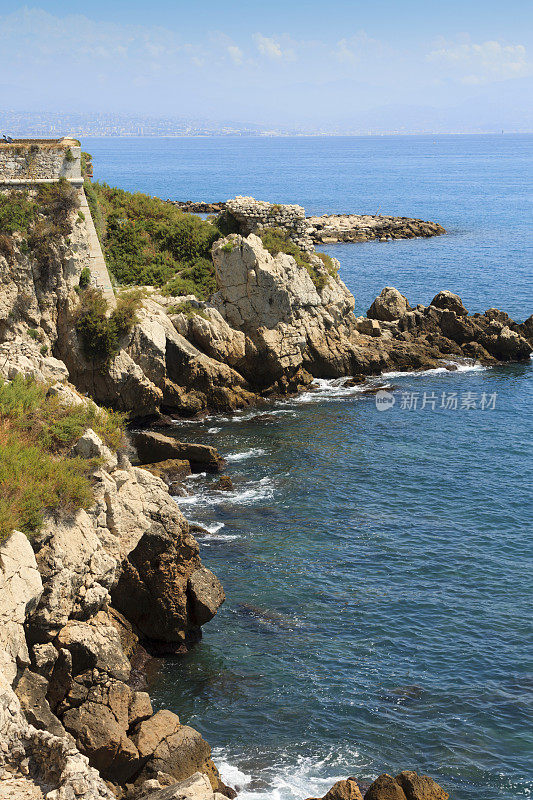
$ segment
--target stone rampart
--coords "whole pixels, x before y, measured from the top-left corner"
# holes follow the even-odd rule
[[[35,183],[43,183],[56,182],[62,177],[74,185],[82,186],[83,182],[81,175],[81,147],[78,141],[74,139],[65,138],[56,140],[15,140],[11,142],[0,141],[0,185],[31,185]]]

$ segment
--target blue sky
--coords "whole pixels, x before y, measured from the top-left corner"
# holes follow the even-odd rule
[[[494,129],[533,130],[532,95],[533,79],[533,5],[524,0],[396,1],[299,0],[172,2],[168,0],[114,0],[86,2],[50,0],[32,5],[0,2],[0,109],[108,112],[255,123],[268,127],[293,126],[327,130],[463,130]]]

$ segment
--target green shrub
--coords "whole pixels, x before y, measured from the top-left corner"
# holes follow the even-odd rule
[[[222,246],[222,250],[227,253],[232,252],[234,248],[234,244],[232,241],[228,241]]]
[[[222,234],[216,226],[161,200],[142,193],[131,193],[102,184],[85,180],[86,195],[109,269],[118,282],[123,285],[151,285],[159,287],[170,285],[169,293],[189,293],[203,299],[216,289],[214,267],[211,260],[210,252],[212,245]]]
[[[320,258],[326,269],[328,273],[332,276],[336,276],[338,273],[338,268],[332,258],[326,254],[321,252],[316,252],[316,255]]]
[[[189,318],[190,318],[196,315],[203,317],[204,319],[208,319],[208,317],[203,310],[197,307],[188,301],[184,301],[175,305],[169,306],[167,310],[169,314],[183,314]]]
[[[12,190],[10,192],[4,193],[0,193],[0,233],[10,235],[16,232],[26,232],[35,218],[37,211],[36,203],[28,198],[27,192]]]
[[[67,512],[90,507],[93,502],[90,474],[96,465],[94,461],[78,458],[66,457],[71,447],[90,426],[107,445],[116,450],[124,445],[123,416],[103,411],[92,404],[66,406],[56,397],[48,396],[46,387],[32,379],[24,379],[19,376],[9,383],[0,383],[0,541],[16,528],[31,536],[39,532],[45,514],[53,512]]]
[[[89,287],[82,293],[80,306],[76,313],[75,327],[80,337],[86,357],[107,364],[116,354],[120,348],[120,340],[129,333],[136,322],[136,313],[139,303],[139,296],[136,292],[125,293],[118,298],[116,308],[108,315],[108,304],[101,292],[93,288]]]
[[[89,267],[84,267],[81,271],[78,284],[81,289],[85,289],[89,286],[91,279],[91,271]]]
[[[75,161],[76,160],[70,148],[68,148],[65,155],[65,160],[70,163]]]

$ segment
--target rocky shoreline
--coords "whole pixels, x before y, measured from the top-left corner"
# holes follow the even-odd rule
[[[446,230],[438,223],[415,218],[361,214],[328,214],[306,217],[302,208],[305,232],[314,244],[355,243],[373,240],[386,241],[397,239],[407,239],[421,237],[426,238],[445,234]],[[188,213],[222,215],[235,214],[235,201],[216,202],[212,203],[206,202],[180,201],[168,200],[169,203]],[[286,208],[276,204],[268,203],[271,215],[271,209]]]
[[[394,288],[386,287],[364,316],[354,316],[354,299],[338,275],[338,262],[316,254],[303,229],[301,207],[274,207],[241,197],[231,208],[243,231],[221,236],[211,248],[217,289],[206,301],[191,295],[176,299],[145,286],[130,327],[124,326],[111,358],[87,357],[76,321],[83,295],[80,278],[90,259],[87,221],[76,208],[69,211],[68,229],[54,229],[54,239],[31,249],[20,231],[2,237],[0,252],[0,375],[7,381],[26,379],[46,386],[48,395],[70,409],[101,404],[128,413],[137,430],[127,445],[111,449],[91,427],[82,431],[65,457],[87,462],[93,496],[91,507],[46,513],[39,534],[30,538],[14,529],[0,545],[0,797],[28,800],[92,800],[118,798],[128,800],[222,800],[236,793],[222,782],[204,737],[167,709],[155,712],[139,678],[151,654],[181,654],[193,646],[224,600],[224,591],[215,575],[202,564],[196,540],[168,489],[190,471],[222,471],[224,461],[215,449],[168,439],[144,428],[147,422],[161,423],[167,413],[186,416],[258,404],[311,387],[316,378],[346,377],[358,381],[391,369],[428,369],[461,357],[489,364],[529,359],[533,348],[533,316],[519,325],[498,309],[470,316],[457,295],[441,290],[428,306],[414,306]],[[448,796],[429,778],[405,771],[395,778],[382,774],[366,792],[366,800],[444,800]],[[293,252],[271,252],[253,229],[267,218],[275,229],[284,224]],[[359,800],[361,793],[354,778],[326,794],[327,800]]]

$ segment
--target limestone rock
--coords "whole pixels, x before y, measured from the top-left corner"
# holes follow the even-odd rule
[[[72,654],[72,671],[74,675],[95,669],[108,675],[120,681],[128,681],[131,669],[129,661],[125,656],[122,649],[119,635],[115,627],[108,623],[107,619],[103,615],[88,622],[71,620],[61,629],[55,641],[56,647],[67,650]]]
[[[419,776],[416,772],[406,770],[398,774],[395,779],[403,789],[407,800],[448,800],[449,795],[431,778],[426,775]]]
[[[138,431],[131,434],[141,463],[148,464],[170,460],[183,460],[188,461],[192,470],[197,471],[219,472],[223,465],[223,461],[215,448],[204,445],[183,443],[162,434],[144,431]]]
[[[188,589],[190,600],[192,607],[192,615],[198,625],[203,625],[213,618],[225,599],[225,594],[221,584],[213,573],[205,567],[201,567],[193,572],[188,581]]]
[[[48,686],[48,681],[40,675],[26,668],[18,681],[15,691],[27,720],[38,729],[47,731],[57,736],[65,736],[65,731],[59,720],[52,712],[46,697]]]
[[[375,299],[367,313],[368,317],[373,319],[385,321],[392,321],[398,319],[411,309],[407,299],[398,290],[393,287],[388,286],[383,289],[379,296]]]
[[[24,628],[26,617],[36,606],[42,593],[43,588],[34,553],[30,543],[23,533],[15,531],[0,544],[0,647],[9,657],[9,663],[3,664],[6,677],[11,681],[15,679],[17,672],[17,666],[29,666],[30,659],[26,643]]]
[[[459,296],[448,290],[442,290],[434,297],[430,304],[432,306],[442,309],[453,311],[459,316],[467,316],[468,312]]]
[[[362,800],[362,796],[357,782],[355,778],[348,778],[344,780],[337,781],[329,791],[324,796],[321,800]]]
[[[102,467],[108,471],[111,471],[117,467],[118,461],[117,456],[105,445],[97,434],[93,430],[89,428],[85,432],[78,440],[73,447],[71,451],[72,455],[87,459],[96,459],[100,460]]]
[[[188,778],[172,785],[147,794],[142,796],[144,800],[213,800],[214,796],[212,787],[206,775],[200,772],[196,772]]]
[[[406,800],[405,794],[401,786],[393,777],[386,773],[382,773],[371,785],[365,795],[365,800]]]

